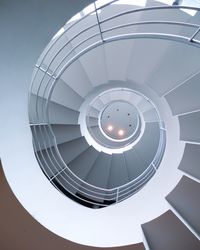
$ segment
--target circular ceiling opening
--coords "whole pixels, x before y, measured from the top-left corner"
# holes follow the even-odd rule
[[[125,101],[114,101],[106,106],[102,113],[100,117],[100,126],[102,130],[102,131],[109,139],[117,141],[123,141],[127,140],[135,134],[139,128],[139,114],[136,108],[131,104]]]

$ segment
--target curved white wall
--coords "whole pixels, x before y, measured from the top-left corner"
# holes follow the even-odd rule
[[[178,122],[176,118],[171,119],[168,115],[170,112],[164,100],[162,100],[164,109],[160,111],[165,115],[165,123],[168,133],[166,150],[162,164],[158,172],[141,191],[127,200],[114,206],[110,206],[104,209],[93,210],[82,206],[72,201],[57,191],[48,181],[40,169],[34,155],[30,129],[28,123],[27,100],[28,89],[34,64],[42,49],[58,29],[70,16],[69,12],[73,13],[73,8],[77,11],[81,8],[80,4],[83,5],[91,1],[80,1],[76,7],[75,1],[49,1],[24,1],[20,0],[16,1],[3,0],[0,6],[0,30],[4,30],[1,36],[1,46],[0,50],[1,58],[1,68],[0,115],[1,119],[0,142],[0,147],[1,157],[7,179],[16,196],[22,204],[35,219],[52,231],[61,236],[68,239],[82,244],[102,247],[126,245],[136,243],[142,241],[142,235],[140,224],[148,221],[158,216],[164,212],[169,208],[164,198],[174,187],[178,182],[182,175],[177,170],[184,148],[184,143],[179,142],[179,133]],[[156,97],[152,95],[155,103]]]

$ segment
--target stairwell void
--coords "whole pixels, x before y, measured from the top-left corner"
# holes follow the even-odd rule
[[[3,149],[3,165],[7,179],[14,193],[22,204],[36,220],[53,232],[67,239],[86,245],[101,247],[123,246],[143,242],[146,249],[165,249],[184,250],[190,247],[195,250],[200,248],[199,241],[199,145],[200,105],[199,96],[200,20],[198,3],[191,1],[117,1],[97,0],[69,20],[55,35],[43,51],[35,65],[29,92],[28,108],[29,120],[16,118],[15,128],[8,133],[8,141],[17,129],[23,127],[25,136],[18,140],[19,152],[10,157],[7,143]],[[11,167],[13,162],[18,166],[14,172]],[[16,143],[12,136],[13,148],[17,148]],[[27,91],[27,86],[23,86],[23,95]],[[20,100],[21,87],[16,100]]]
[[[159,100],[166,92],[160,94],[164,85],[162,71],[145,79],[143,83],[143,89],[138,90],[138,80],[134,73],[135,69],[130,66],[135,55],[135,47],[149,40],[154,44],[165,41],[162,46],[169,47],[172,42],[198,46],[197,33],[187,39],[184,34],[196,28],[195,24],[184,22],[190,17],[182,11],[178,5],[170,6],[160,6],[140,8],[134,4],[128,5],[120,1],[110,1],[106,4],[96,1],[66,23],[54,37],[42,54],[37,63],[34,73],[29,95],[29,114],[35,153],[42,170],[52,184],[64,194],[83,205],[94,208],[99,208],[118,203],[129,197],[141,189],[157,171],[164,153],[166,144],[166,132],[164,118],[158,109],[163,105],[154,102],[148,94],[150,87]],[[163,20],[159,19],[152,22],[149,15],[158,10],[163,13]],[[122,64],[124,68],[124,72],[119,68]],[[142,44],[138,51],[143,52]],[[173,103],[167,99],[169,105]],[[148,33],[143,31],[148,28]],[[151,78],[157,76],[157,80]]]

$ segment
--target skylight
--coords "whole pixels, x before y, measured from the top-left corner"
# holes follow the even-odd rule
[[[184,6],[196,7],[200,7],[200,1],[198,0],[184,0],[180,1],[182,3],[178,4]],[[186,9],[182,9],[182,11],[183,11],[192,16],[193,16],[195,15],[197,11],[193,10]]]
[[[96,3],[96,7],[98,8],[111,2],[111,0],[97,0]]]
[[[79,13],[78,13],[71,18],[68,22],[69,23],[73,21],[79,20],[81,17],[80,11]]]
[[[143,7],[147,5],[146,4],[147,0],[138,0],[140,1],[136,0],[120,0],[112,4],[119,4],[130,5],[139,6]]]
[[[136,6],[145,7],[147,2],[147,0],[119,0],[111,4],[120,5],[132,5]],[[88,14],[91,12],[95,11],[95,8],[94,4],[91,4],[88,6],[82,11],[78,13],[69,20],[68,23],[78,20],[83,16]],[[200,0],[178,0],[176,4],[177,5],[182,6],[199,7],[200,9]],[[96,3],[96,7],[99,8],[107,4],[112,2],[112,0],[97,0]],[[155,1],[160,2],[167,5],[173,5],[175,1],[176,0],[157,0]],[[192,16],[194,16],[195,15],[197,11],[188,9],[180,9],[183,11]],[[61,34],[59,32],[57,36],[57,33],[54,38],[55,38]],[[102,10],[98,10],[98,13],[102,12],[100,11]],[[58,31],[61,32],[62,34],[62,31]],[[95,14],[95,12],[94,13],[91,14]]]
[[[164,4],[168,5],[172,5],[174,1],[175,0],[155,0],[158,2],[164,3]]]
[[[90,5],[83,9],[83,11],[82,11],[84,15],[86,15],[94,11],[95,11],[95,9],[94,4],[90,4]]]
[[[66,30],[62,27],[54,36],[52,39],[55,39],[61,35],[62,35],[62,33]]]

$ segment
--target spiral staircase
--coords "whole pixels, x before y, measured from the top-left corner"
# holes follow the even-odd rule
[[[114,247],[140,243],[142,248],[155,250],[174,249],[200,249],[200,237],[199,162],[200,92],[200,59],[200,3],[196,1],[105,1],[99,0],[92,3],[69,20],[52,39],[40,56],[35,66],[29,91],[28,109],[30,128],[29,134],[19,144],[19,151],[26,148],[27,156],[22,160],[22,152],[10,159],[5,149],[2,152],[2,160],[5,173],[11,187],[18,199],[31,214],[37,213],[36,219],[50,230],[63,237],[82,244],[101,247]],[[11,171],[12,160],[21,166],[21,176]],[[27,191],[22,187],[22,177],[26,185]],[[24,128],[28,131],[28,125],[22,120]],[[75,233],[79,225],[80,234]],[[27,170],[28,162],[32,165]]]

